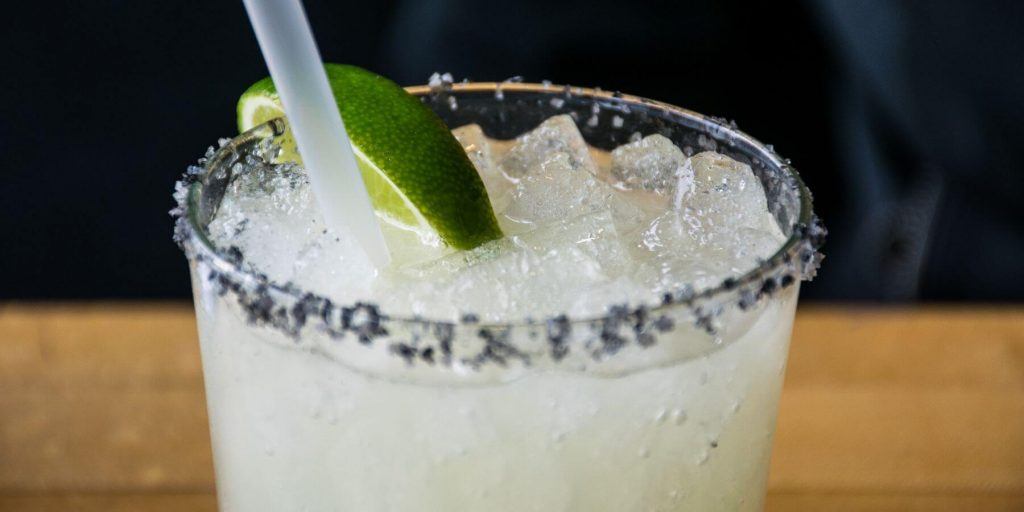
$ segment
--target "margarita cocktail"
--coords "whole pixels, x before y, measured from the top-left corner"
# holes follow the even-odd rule
[[[227,511],[593,511],[760,510],[799,282],[814,275],[823,232],[811,212],[809,195],[794,171],[779,156],[727,123],[657,102],[601,91],[540,84],[455,84],[437,79],[432,87],[411,88],[410,93],[443,121],[480,181],[467,186],[486,199],[485,210],[471,200],[442,219],[418,196],[462,186],[388,173],[390,139],[356,148],[393,260],[377,270],[349,237],[324,225],[283,118],[258,124],[261,105],[245,109],[255,127],[211,152],[179,188],[178,234],[191,265],[221,509]],[[453,232],[463,225],[483,225],[483,235],[461,246]],[[358,123],[342,110],[354,143],[360,144]],[[466,202],[464,190],[447,197]]]

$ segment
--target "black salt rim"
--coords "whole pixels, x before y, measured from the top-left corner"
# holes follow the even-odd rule
[[[338,339],[351,331],[362,344],[370,344],[376,337],[388,336],[388,324],[395,323],[431,331],[440,343],[440,353],[449,344],[456,324],[473,325],[484,342],[483,363],[499,348],[501,353],[491,359],[504,366],[504,359],[518,357],[517,350],[505,340],[494,341],[494,333],[506,333],[515,326],[545,329],[553,359],[559,361],[567,354],[566,337],[575,325],[601,333],[617,330],[624,324],[636,324],[637,344],[645,347],[654,344],[656,334],[673,330],[672,320],[665,313],[688,309],[694,326],[714,334],[717,318],[727,306],[746,310],[800,280],[812,280],[823,257],[819,251],[828,233],[812,209],[812,196],[795,169],[769,147],[737,129],[734,123],[644,98],[596,89],[515,82],[485,82],[475,83],[444,84],[443,90],[421,86],[406,88],[410,93],[422,96],[466,92],[490,92],[500,99],[501,92],[562,93],[564,97],[583,96],[597,103],[606,100],[639,104],[692,119],[709,127],[709,136],[731,146],[740,141],[758,152],[758,157],[782,171],[782,179],[799,195],[799,212],[788,239],[775,254],[741,277],[724,279],[719,285],[696,292],[687,286],[662,295],[660,302],[636,305],[610,304],[606,314],[594,317],[570,318],[561,312],[542,319],[528,319],[511,322],[482,324],[474,312],[465,312],[458,321],[387,315],[378,305],[364,303],[342,304],[304,290],[292,283],[278,283],[245,263],[238,247],[219,248],[205,236],[198,215],[202,198],[203,178],[221,167],[224,162],[239,158],[239,146],[265,136],[283,134],[284,122],[276,119],[229,140],[222,138],[219,149],[210,148],[197,166],[190,166],[177,185],[174,196],[178,206],[170,211],[175,220],[175,240],[188,257],[209,266],[209,273],[201,277],[213,284],[221,295],[234,294],[251,323],[273,327],[297,339],[305,327],[319,323],[319,327]],[[434,352],[421,353],[401,343],[391,345],[392,353],[411,362],[418,357],[433,364]]]

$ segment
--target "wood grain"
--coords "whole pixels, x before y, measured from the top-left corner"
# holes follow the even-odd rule
[[[814,510],[857,511],[1024,511],[1024,307],[938,307],[890,309],[820,306],[801,308],[796,323],[769,484],[768,510],[775,512]],[[0,304],[0,511],[114,511],[215,510],[212,467],[193,313],[186,303],[83,303],[79,304]]]

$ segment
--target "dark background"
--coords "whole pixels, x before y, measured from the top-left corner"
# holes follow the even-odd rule
[[[728,118],[793,160],[816,195],[816,208],[832,232],[820,278],[805,288],[805,297],[845,300],[1024,300],[1024,165],[1024,2],[843,0],[787,2],[765,7],[736,1],[638,2],[592,0],[575,2],[447,0],[388,2],[305,1],[324,60],[358,64],[406,84],[424,83],[432,71],[451,71],[458,79],[499,80],[512,76],[620,90]],[[239,93],[267,73],[241,2],[21,2],[5,8],[5,28],[0,33],[2,112],[0,119],[0,299],[187,297],[190,287],[184,258],[171,241],[170,192],[175,178],[219,138],[235,134],[234,107]]]

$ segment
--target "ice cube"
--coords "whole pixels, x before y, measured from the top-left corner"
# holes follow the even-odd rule
[[[749,228],[743,227],[737,230],[735,239],[728,245],[722,244],[725,248],[732,250],[735,263],[733,269],[734,273],[743,273],[755,267],[758,262],[770,258],[775,252],[781,248],[785,238],[778,230]],[[770,224],[775,225],[774,220]]]
[[[517,249],[506,258],[500,258],[492,262],[504,270],[496,273],[483,264],[480,268],[486,275],[502,275],[500,287],[513,301],[510,306],[524,316],[550,315],[552,311],[562,311],[578,300],[580,294],[585,290],[606,282],[623,273],[623,266],[628,260],[609,211],[601,211],[543,227],[528,233],[511,238]],[[498,308],[495,313],[500,315],[502,311]],[[479,299],[486,300],[485,294]]]
[[[572,118],[567,115],[558,115],[547,119],[533,130],[517,138],[514,145],[501,159],[499,164],[502,171],[511,179],[515,180],[537,171],[543,163],[563,154],[566,160],[573,169],[583,169],[593,174],[595,167],[591,160],[588,147]]]
[[[474,165],[484,184],[493,207],[495,211],[503,211],[508,205],[511,200],[511,194],[513,183],[502,174],[498,167],[492,147],[479,125],[473,124],[453,129],[452,133],[461,144]]]
[[[648,208],[650,204],[643,202],[648,198],[638,196],[630,191],[612,190],[607,199],[607,203],[617,230],[621,233],[627,233],[633,231],[653,217],[652,211],[660,213],[663,209],[652,210]]]
[[[633,272],[637,280],[646,283],[659,293],[674,290],[684,285],[700,289],[714,284],[715,280],[730,276],[722,273],[722,268],[729,263],[723,260],[716,246],[711,243],[709,227],[687,210],[670,210],[655,218],[647,225],[633,233],[631,250],[638,263]]]
[[[562,115],[550,118],[534,130],[518,138],[499,163],[502,172],[516,182],[511,194],[510,205],[499,212],[503,227],[510,233],[522,232],[538,225],[570,218],[608,208],[612,188],[596,178],[597,168],[581,135],[570,117]]]
[[[714,263],[696,258],[687,258],[680,255],[666,256],[640,266],[638,270],[638,281],[643,282],[657,295],[675,292],[682,289],[690,289],[698,292],[716,286],[726,277],[731,277],[733,274],[724,274]]]
[[[552,255],[557,252],[565,254],[582,254],[587,259],[596,262],[600,268],[600,272],[594,276],[599,278],[610,271],[618,271],[620,266],[626,261],[626,256],[622,247],[615,221],[614,214],[611,210],[604,210],[554,223],[527,233],[510,237],[518,247],[540,254]]]
[[[702,152],[690,158],[689,163],[693,171],[693,186],[691,191],[679,191],[678,207],[691,209],[695,215],[702,218],[712,226],[737,228],[741,226],[762,229],[769,228],[764,222],[769,215],[766,197],[762,185],[749,166],[726,156],[713,152]]]
[[[620,146],[612,151],[612,160],[611,175],[626,189],[645,189],[668,195],[672,194],[676,187],[676,183],[688,172],[685,155],[672,141],[660,134],[654,134],[637,141]]]
[[[759,262],[768,258],[780,247],[784,239],[777,229],[769,229],[775,224],[766,211],[753,213],[748,219],[725,205],[704,206],[700,208],[685,207],[668,210],[629,236],[631,251],[638,264],[634,275],[638,280],[649,283],[658,292],[672,291],[686,284],[697,290],[716,285],[726,278],[739,276],[753,269]]]
[[[414,312],[429,310],[436,313],[440,304],[450,305],[449,314],[471,311],[479,314],[484,321],[508,320],[509,316],[548,316],[554,311],[563,311],[578,301],[581,291],[607,282],[623,273],[622,265],[628,261],[609,211],[601,211],[538,228],[530,232],[486,244],[473,250],[456,253],[433,262],[404,270],[403,277],[396,279],[390,299],[401,296],[408,301],[423,300],[416,297],[431,297],[431,303],[411,304],[410,309]],[[425,287],[433,287],[426,294]]]
[[[585,168],[575,165],[567,153],[556,153],[540,164],[539,168],[520,178],[511,193],[511,201],[507,208],[502,211],[502,216],[515,223],[529,225],[545,224],[574,217],[601,209],[607,206],[609,197],[612,191],[609,185],[600,182]]]
[[[653,279],[657,287],[671,287],[686,282],[697,288],[714,285],[728,277],[736,277],[752,269],[762,260],[769,258],[785,241],[767,207],[767,201],[761,184],[748,166],[718,153],[704,152],[689,158],[684,167],[692,173],[692,182],[679,182],[673,197],[674,206],[631,236],[634,255],[640,261],[645,281]]]

